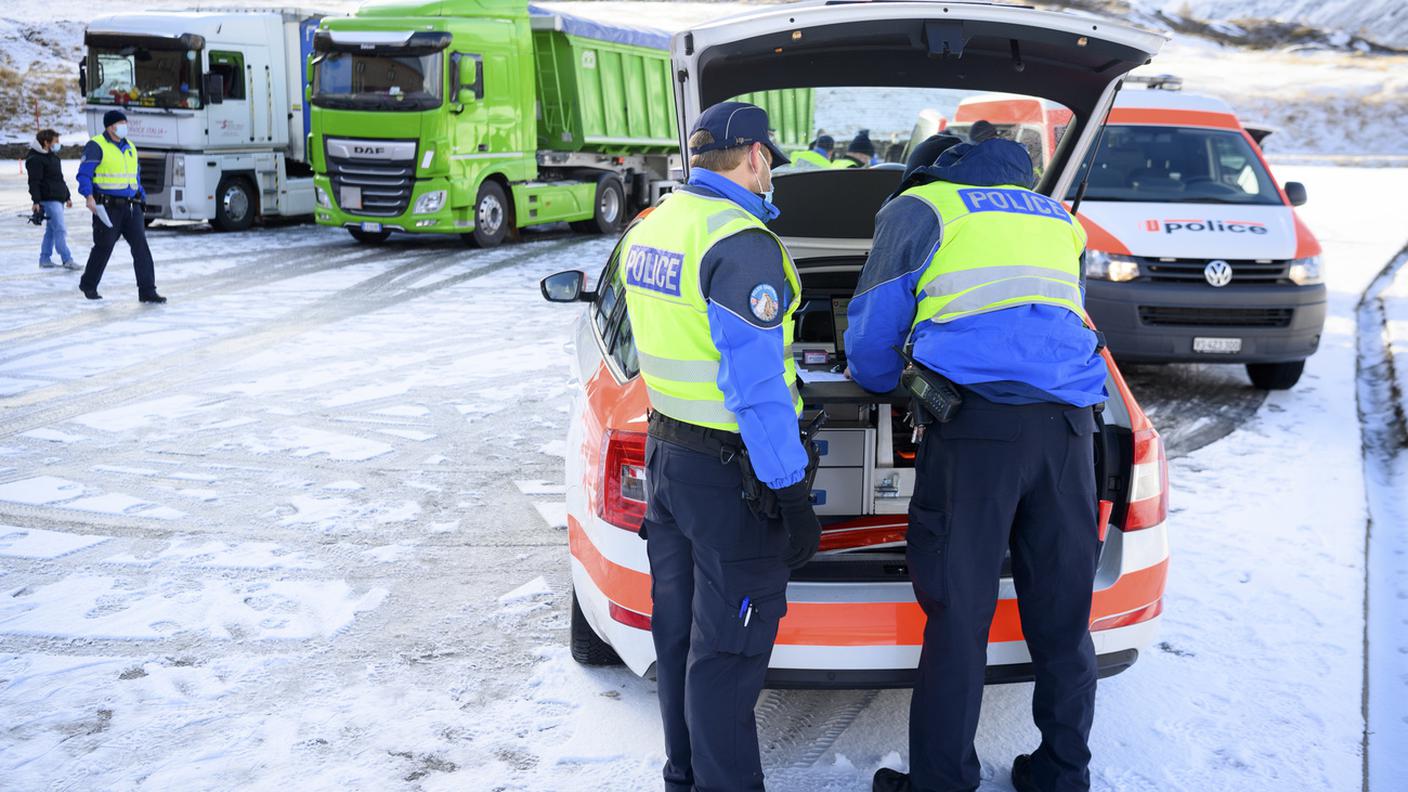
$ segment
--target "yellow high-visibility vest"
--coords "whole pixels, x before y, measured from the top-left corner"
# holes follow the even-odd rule
[[[791,350],[794,336],[794,314],[801,302],[800,279],[782,242],[757,218],[731,201],[679,190],[630,231],[623,241],[617,277],[625,289],[626,301],[641,372],[652,408],[675,420],[738,433],[737,417],[725,404],[725,395],[718,385],[721,356],[712,339],[707,313],[707,303],[700,286],[701,264],[709,250],[720,241],[747,230],[761,229],[777,240],[791,292],[790,304],[775,308],[784,314],[781,322],[784,377],[799,417],[802,407]]]
[[[103,157],[96,167],[92,180],[93,185],[105,190],[116,191],[127,189],[140,192],[138,157],[136,145],[129,140],[125,151],[110,141],[104,132],[91,139],[102,148]]]
[[[1081,226],[1059,201],[1015,185],[975,186],[937,181],[907,189],[902,195],[916,197],[929,205],[942,221],[942,240],[916,287],[918,306],[913,325],[926,321],[943,323],[967,316],[1028,304],[1048,304],[1063,307],[1083,317],[1083,302],[1079,285],[1079,260],[1087,239]]]

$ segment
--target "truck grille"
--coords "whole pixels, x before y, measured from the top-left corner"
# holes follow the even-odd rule
[[[1139,257],[1138,261],[1141,273],[1151,282],[1198,283],[1208,285],[1203,271],[1211,259],[1181,259],[1167,260],[1156,258]],[[1230,266],[1233,273],[1230,285],[1259,285],[1289,283],[1288,274],[1289,261],[1283,260],[1265,261],[1224,259]]]
[[[156,156],[139,156],[139,179],[143,189],[148,196],[159,194],[164,190],[165,184],[167,158],[163,155]]]
[[[401,215],[407,210],[412,193],[416,162],[413,147],[410,159],[367,159],[335,156],[329,152],[326,157],[333,194],[332,198],[343,210],[356,215],[391,217]],[[343,186],[360,188],[362,207],[358,209],[342,206]]]
[[[1243,327],[1284,328],[1290,325],[1294,309],[1286,308],[1239,308],[1139,306],[1138,311],[1141,322],[1147,325],[1170,326]]]

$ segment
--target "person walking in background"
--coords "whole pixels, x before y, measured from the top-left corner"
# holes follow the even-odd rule
[[[25,162],[30,195],[35,212],[42,212],[46,221],[39,259],[40,268],[55,268],[50,256],[57,250],[64,268],[74,270],[78,269],[67,243],[64,209],[72,207],[71,194],[65,182],[58,153],[60,149],[59,135],[54,129],[44,129],[37,133],[35,142],[31,142]]]
[[[146,240],[143,210],[145,195],[139,179],[139,163],[136,145],[127,139],[127,118],[121,110],[111,110],[104,114],[104,130],[86,145],[77,178],[80,194],[85,196],[88,209],[93,213],[94,242],[79,288],[88,300],[101,300],[97,288],[118,238],[126,239],[132,251],[139,301],[147,303],[165,303],[167,299],[156,292],[153,260]]]

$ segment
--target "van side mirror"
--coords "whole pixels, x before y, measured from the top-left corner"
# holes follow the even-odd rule
[[[222,104],[224,100],[224,96],[223,89],[224,85],[222,77],[218,74],[205,74],[203,77],[203,94],[207,105]]]
[[[1292,206],[1299,206],[1304,205],[1307,201],[1307,192],[1305,186],[1299,182],[1288,182],[1284,184],[1284,191]]]
[[[544,299],[550,302],[564,303],[579,302],[593,302],[596,296],[595,292],[585,290],[585,273],[574,270],[560,272],[545,278],[541,281],[540,286]]]

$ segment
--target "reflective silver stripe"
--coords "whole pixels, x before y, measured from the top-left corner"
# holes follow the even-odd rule
[[[1080,303],[1080,295],[1077,286],[1042,278],[1030,277],[1001,280],[972,290],[960,295],[939,308],[932,321],[945,322],[958,317],[940,318],[948,314],[971,312],[989,309],[994,304],[1004,300],[1027,297],[1046,298]]]
[[[789,391],[793,405],[795,405],[800,398],[800,394],[797,383],[794,381],[789,384]]]
[[[719,361],[680,360],[658,357],[637,349],[640,370],[649,376],[681,382],[716,384],[720,365]]]
[[[737,424],[736,415],[725,407],[722,401],[708,400],[692,400],[663,394],[647,384],[648,399],[654,408],[675,419],[693,423],[708,424]]]
[[[706,226],[707,232],[711,234],[730,222],[739,219],[746,219],[752,216],[740,210],[732,209],[728,209],[711,215],[706,219]]]
[[[946,273],[937,277],[924,287],[924,292],[932,297],[940,297],[957,294],[990,283],[1013,278],[1029,278],[1036,277],[1067,282],[1077,286],[1079,282],[1077,275],[1052,268],[1023,265],[1014,266],[992,266]]]

